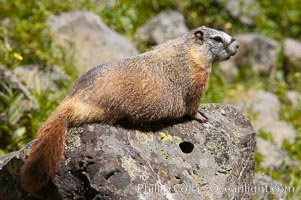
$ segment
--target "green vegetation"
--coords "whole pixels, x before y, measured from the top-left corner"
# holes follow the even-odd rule
[[[115,30],[132,39],[138,27],[145,23],[149,18],[165,10],[176,9],[183,13],[189,28],[205,25],[224,30],[229,33],[256,32],[273,38],[281,42],[286,36],[301,40],[301,5],[299,1],[290,0],[286,1],[273,1],[269,0],[255,1],[253,6],[262,14],[254,16],[254,23],[246,26],[234,18],[225,10],[224,6],[213,1],[196,0],[192,1],[186,0],[182,1],[178,0],[138,0],[134,1],[120,0],[112,7],[106,7],[100,4],[96,6],[93,0],[67,0],[63,1],[57,0],[43,0],[39,1],[31,0],[0,0],[0,64],[11,70],[18,66],[29,64],[37,64],[43,68],[50,68],[55,65],[60,66],[74,79],[79,75],[74,72],[72,59],[66,55],[65,50],[53,45],[50,33],[47,28],[46,21],[48,16],[72,10],[82,10],[93,11],[102,17],[105,23]],[[298,132],[298,137],[294,145],[284,144],[284,148],[289,154],[289,159],[296,161],[297,167],[285,163],[280,170],[262,169],[259,164],[262,155],[256,155],[256,164],[257,170],[269,175],[284,184],[295,187],[295,193],[289,194],[291,199],[297,198],[301,192],[301,170],[299,166],[301,161],[301,106],[297,110],[287,103],[285,92],[291,89],[301,92],[301,72],[292,72],[287,74],[284,70],[283,55],[278,59],[278,73],[275,81],[248,74],[241,73],[240,77],[232,84],[226,84],[218,68],[214,68],[208,92],[203,98],[203,102],[222,102],[232,90],[246,90],[250,88],[259,88],[271,91],[278,95],[282,103],[282,119],[291,122]],[[38,128],[54,109],[65,94],[68,88],[63,89],[60,95],[54,95],[51,91],[43,93],[37,92],[33,94],[37,99],[40,107],[40,111],[23,112],[17,105],[24,97],[5,84],[0,84],[0,155],[20,148],[34,137]],[[265,132],[258,135],[269,139]],[[139,50],[148,48],[142,45]]]
[[[0,137],[1,142],[0,145],[0,155],[7,151],[11,151],[21,147],[25,144],[24,141],[24,136],[26,128],[26,124],[28,124],[28,118],[22,116],[22,110],[16,105],[24,98],[23,94],[17,94],[10,88],[1,82],[1,86],[4,90],[4,92],[0,92],[0,113],[1,113],[0,117],[1,121],[5,121],[6,123],[0,125],[1,132]]]

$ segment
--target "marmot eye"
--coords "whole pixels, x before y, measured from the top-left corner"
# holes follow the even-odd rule
[[[199,30],[200,31],[198,31],[194,33],[196,37],[200,40],[203,40],[203,32]]]
[[[222,42],[222,38],[218,36],[214,36],[216,37],[213,37],[214,40],[218,42]]]

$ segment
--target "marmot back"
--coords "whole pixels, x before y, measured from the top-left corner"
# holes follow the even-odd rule
[[[208,28],[203,26],[192,31],[177,39],[166,42],[140,55],[110,62],[94,68],[90,70],[79,78],[62,103],[43,125],[39,130],[37,139],[33,145],[29,156],[22,167],[21,176],[23,187],[28,191],[33,192],[38,190],[53,178],[60,161],[60,157],[63,153],[63,147],[64,137],[67,127],[80,125],[84,123],[96,122],[113,124],[119,120],[126,119],[136,122],[145,122],[177,119],[188,116],[201,122],[207,121],[204,115],[198,112],[200,98],[207,88],[212,65],[215,62],[226,60],[235,55],[238,49],[238,43],[231,37],[223,32]]]

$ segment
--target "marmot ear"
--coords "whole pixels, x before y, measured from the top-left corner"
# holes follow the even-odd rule
[[[197,38],[202,41],[203,40],[203,36],[204,34],[201,30],[197,30],[194,34],[196,37]]]

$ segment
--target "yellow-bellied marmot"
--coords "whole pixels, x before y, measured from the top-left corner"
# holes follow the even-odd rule
[[[38,136],[31,149],[30,153],[21,170],[21,178],[23,187],[30,192],[38,190],[48,182],[55,175],[63,150],[64,137],[67,127],[91,122],[114,123],[123,118],[137,122],[154,121],[167,119],[171,120],[181,118],[186,115],[201,121],[205,121],[205,117],[198,113],[198,108],[201,96],[206,90],[211,69],[213,63],[225,60],[236,54],[239,46],[235,40],[224,32],[202,26],[177,39],[168,41],[145,53],[132,57],[113,61],[91,69],[79,78],[64,100],[38,131]]]

